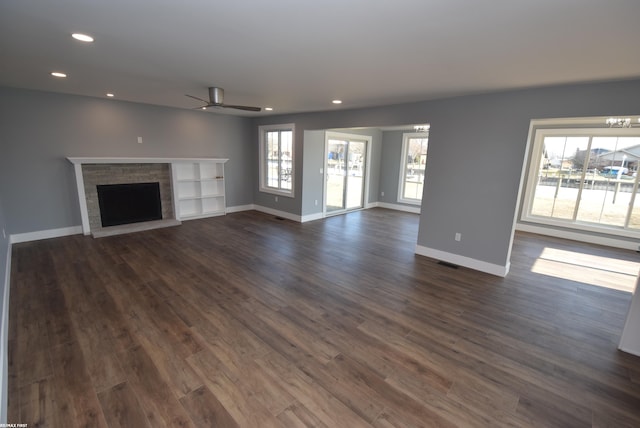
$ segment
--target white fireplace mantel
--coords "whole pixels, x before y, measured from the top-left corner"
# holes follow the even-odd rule
[[[227,161],[227,159],[213,158],[159,158],[137,157],[70,157],[66,158],[74,165],[91,164],[109,164],[142,163],[165,163],[169,164],[177,162],[195,162],[210,161],[214,162]]]
[[[225,163],[229,159],[213,158],[160,158],[138,157],[66,157],[74,166],[82,223],[83,234],[87,235],[91,233],[89,219],[82,168],[82,164],[140,164],[144,163],[153,164],[169,164],[172,166],[177,163],[204,162],[218,162]],[[171,174],[174,180],[175,174]],[[172,183],[175,189],[176,183]]]

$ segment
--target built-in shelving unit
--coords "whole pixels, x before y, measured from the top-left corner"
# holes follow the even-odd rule
[[[185,162],[172,162],[172,169],[174,189],[174,197],[177,219],[183,220],[207,217],[225,214],[226,207],[225,198],[224,165],[227,159],[208,159]]]

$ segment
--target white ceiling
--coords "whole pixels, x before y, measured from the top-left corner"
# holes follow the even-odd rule
[[[640,78],[640,0],[269,0],[0,0],[0,85],[100,97],[111,91],[121,100],[186,108],[196,107],[199,103],[183,95],[188,93],[207,99],[207,86],[224,87],[226,103],[274,107],[274,112],[249,113],[225,109],[224,113],[254,116],[258,115],[377,106],[497,90],[565,83]],[[71,39],[71,32],[84,32],[96,38],[93,44],[84,44]],[[55,69],[68,73],[67,79],[55,79],[48,74]],[[345,101],[340,107],[330,103],[335,97]]]

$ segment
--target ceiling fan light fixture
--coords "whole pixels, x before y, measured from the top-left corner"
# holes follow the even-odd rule
[[[94,38],[86,34],[80,33],[73,33],[72,36],[75,39],[79,41],[90,43],[94,41]]]
[[[271,107],[265,107],[265,109],[264,107],[265,111],[273,111],[273,108]]]
[[[106,96],[111,98],[115,96],[113,93],[106,93]]]
[[[335,99],[331,101],[333,102],[331,103],[336,104],[342,104],[342,100],[336,99]]]

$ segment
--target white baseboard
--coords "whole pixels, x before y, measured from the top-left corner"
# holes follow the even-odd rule
[[[302,216],[301,218],[301,222],[303,223],[306,222],[313,221],[325,218],[325,216],[321,211],[320,213],[316,213]]]
[[[300,215],[293,214],[258,205],[255,205],[254,208],[255,210],[272,215],[278,216],[286,219],[298,222],[303,221]]]
[[[0,423],[7,423],[8,383],[8,334],[9,312],[10,282],[12,246],[9,241],[6,260],[6,268],[4,281],[3,300],[0,317],[0,406]]]
[[[254,204],[245,205],[232,207],[226,207],[226,213],[231,213],[254,210],[268,214],[277,216],[298,222],[311,221],[305,217],[304,217],[286,212],[263,206]],[[323,215],[320,213],[321,217]]]
[[[80,234],[83,232],[82,226],[78,225],[80,226],[75,226],[62,228],[45,230],[25,233],[13,234],[10,237],[10,241],[12,244],[39,240]]]
[[[377,205],[378,207],[383,208],[406,212],[414,213],[419,214],[421,213],[421,208],[418,206],[412,206],[396,204],[382,202],[378,202]]]
[[[623,346],[619,346],[619,350],[632,355],[640,357],[640,349],[627,348]]]
[[[231,213],[247,211],[254,210],[257,208],[254,204],[246,204],[248,205],[244,205],[229,207],[226,208],[226,213]]]
[[[526,232],[572,240],[617,248],[638,251],[640,247],[640,242],[636,241],[630,241],[608,237],[585,234],[579,232],[575,232],[567,230],[547,228],[547,227],[521,223],[516,223],[516,230]]]
[[[510,267],[510,262],[503,266],[494,264],[463,256],[434,249],[419,245],[416,245],[415,253],[427,257],[465,267],[497,276],[504,277],[508,274]]]
[[[253,210],[259,211],[265,213],[282,217],[294,221],[302,223],[322,219],[327,217],[321,212],[301,216],[254,204],[240,206],[230,207],[226,207],[226,212],[230,213]],[[365,207],[365,209],[379,207],[419,214],[421,208],[402,205],[375,202],[373,203],[368,203]]]

